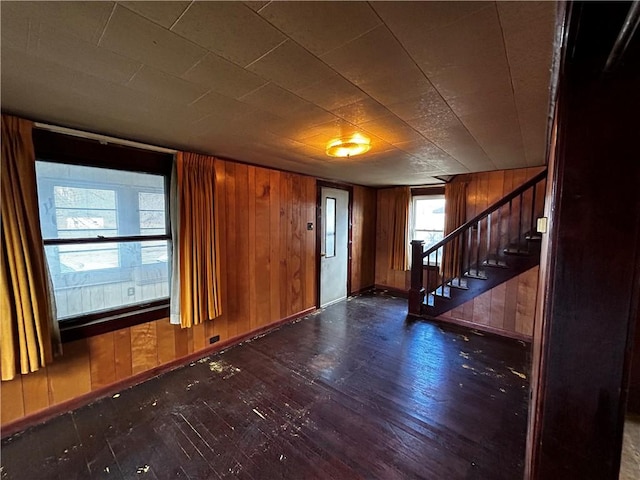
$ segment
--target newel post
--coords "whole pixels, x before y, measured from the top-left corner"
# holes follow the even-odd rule
[[[409,292],[409,300],[408,311],[409,315],[420,315],[425,293],[425,290],[423,286],[423,254],[424,240],[412,240],[411,243],[412,248],[411,277],[411,284]]]

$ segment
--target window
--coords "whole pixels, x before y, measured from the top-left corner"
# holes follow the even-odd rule
[[[335,257],[336,253],[336,198],[328,197],[327,196],[325,210],[326,214],[325,227],[326,230],[325,235],[325,253],[327,258]]]
[[[57,316],[64,336],[65,327],[93,324],[117,318],[128,317],[127,325],[153,320],[146,314],[138,322],[130,317],[143,310],[147,313],[157,307],[163,307],[165,311],[157,312],[157,318],[162,318],[168,305],[171,246],[167,189],[171,156],[162,154],[163,165],[154,171],[145,160],[150,152],[100,143],[39,131],[39,136],[33,135],[36,152],[36,171],[41,228],[56,301]],[[67,156],[69,149],[87,155],[82,158]],[[138,165],[131,157],[143,156]],[[107,328],[100,331],[109,331],[119,327]]]
[[[412,215],[413,221],[411,239],[424,240],[425,243],[424,248],[426,250],[440,241],[444,238],[445,210],[444,212],[445,202],[444,195],[421,195],[417,196],[413,196]],[[442,252],[438,253],[437,263],[435,251],[429,258],[429,264],[435,264],[440,262]]]

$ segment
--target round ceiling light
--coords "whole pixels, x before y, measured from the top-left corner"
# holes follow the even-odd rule
[[[326,148],[326,154],[333,157],[350,157],[366,153],[371,147],[369,139],[359,134],[354,134],[353,136],[336,139],[329,142]]]

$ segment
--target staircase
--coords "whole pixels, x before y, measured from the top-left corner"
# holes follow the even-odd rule
[[[536,219],[543,214],[544,193],[546,178],[546,169],[449,234],[442,240],[425,251],[423,240],[412,240],[411,287],[409,291],[409,316],[435,317],[456,307],[539,264],[541,236],[536,230]]]

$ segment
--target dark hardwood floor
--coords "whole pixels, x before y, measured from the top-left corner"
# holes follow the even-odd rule
[[[406,322],[406,300],[385,296],[365,295],[346,300],[267,335],[189,365],[3,440],[1,455],[1,479],[152,478],[216,479],[226,477],[253,479],[337,479],[374,478],[387,480],[412,478],[516,480],[522,478],[526,428],[529,361],[528,346],[518,342],[424,322]]]

